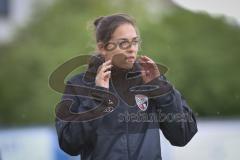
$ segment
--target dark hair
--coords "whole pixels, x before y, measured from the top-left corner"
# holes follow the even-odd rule
[[[127,23],[132,25],[135,29],[138,35],[138,29],[137,29],[135,20],[133,18],[126,14],[120,13],[117,14],[115,14],[107,16],[102,16],[97,18],[93,23],[95,27],[96,42],[100,42],[107,43],[111,38],[111,36],[116,29],[118,27],[123,24],[125,24]]]

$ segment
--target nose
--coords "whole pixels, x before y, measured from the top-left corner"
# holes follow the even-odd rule
[[[136,45],[132,45],[126,50],[128,54],[129,53],[133,53],[137,52],[138,48]]]

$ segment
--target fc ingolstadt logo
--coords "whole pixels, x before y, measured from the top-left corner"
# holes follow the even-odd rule
[[[135,95],[135,99],[136,103],[140,110],[145,111],[146,111],[146,110],[148,107],[148,97],[144,95],[138,94],[139,95]]]

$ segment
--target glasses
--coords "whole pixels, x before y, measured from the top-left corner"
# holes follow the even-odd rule
[[[131,48],[132,45],[137,46],[141,43],[140,39],[138,38],[134,38],[130,43],[130,41],[126,39],[127,40],[120,40],[116,42],[108,42],[104,45],[104,49],[108,51],[112,51],[118,47],[123,50],[127,50],[127,49]]]

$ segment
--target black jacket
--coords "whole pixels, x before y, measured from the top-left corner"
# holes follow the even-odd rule
[[[164,74],[143,85],[143,81],[138,71],[140,71],[139,65],[135,63],[133,68],[129,70],[113,67],[110,82],[109,92],[106,88],[95,86],[95,78],[97,69],[103,62],[101,56],[93,56],[90,62],[87,72],[77,75],[70,79],[67,84],[71,87],[66,87],[65,92],[60,103],[56,109],[57,118],[56,119],[56,127],[59,140],[59,144],[62,150],[71,155],[81,155],[81,160],[161,160],[161,153],[159,127],[172,145],[177,146],[185,146],[197,132],[197,125],[194,115],[182,95],[166,79]],[[144,111],[139,109],[135,100],[135,96],[140,94],[148,97],[148,108]],[[89,111],[90,114],[81,116],[79,113],[85,113]],[[79,86],[88,88],[79,88]],[[71,114],[66,114],[67,111]]]

